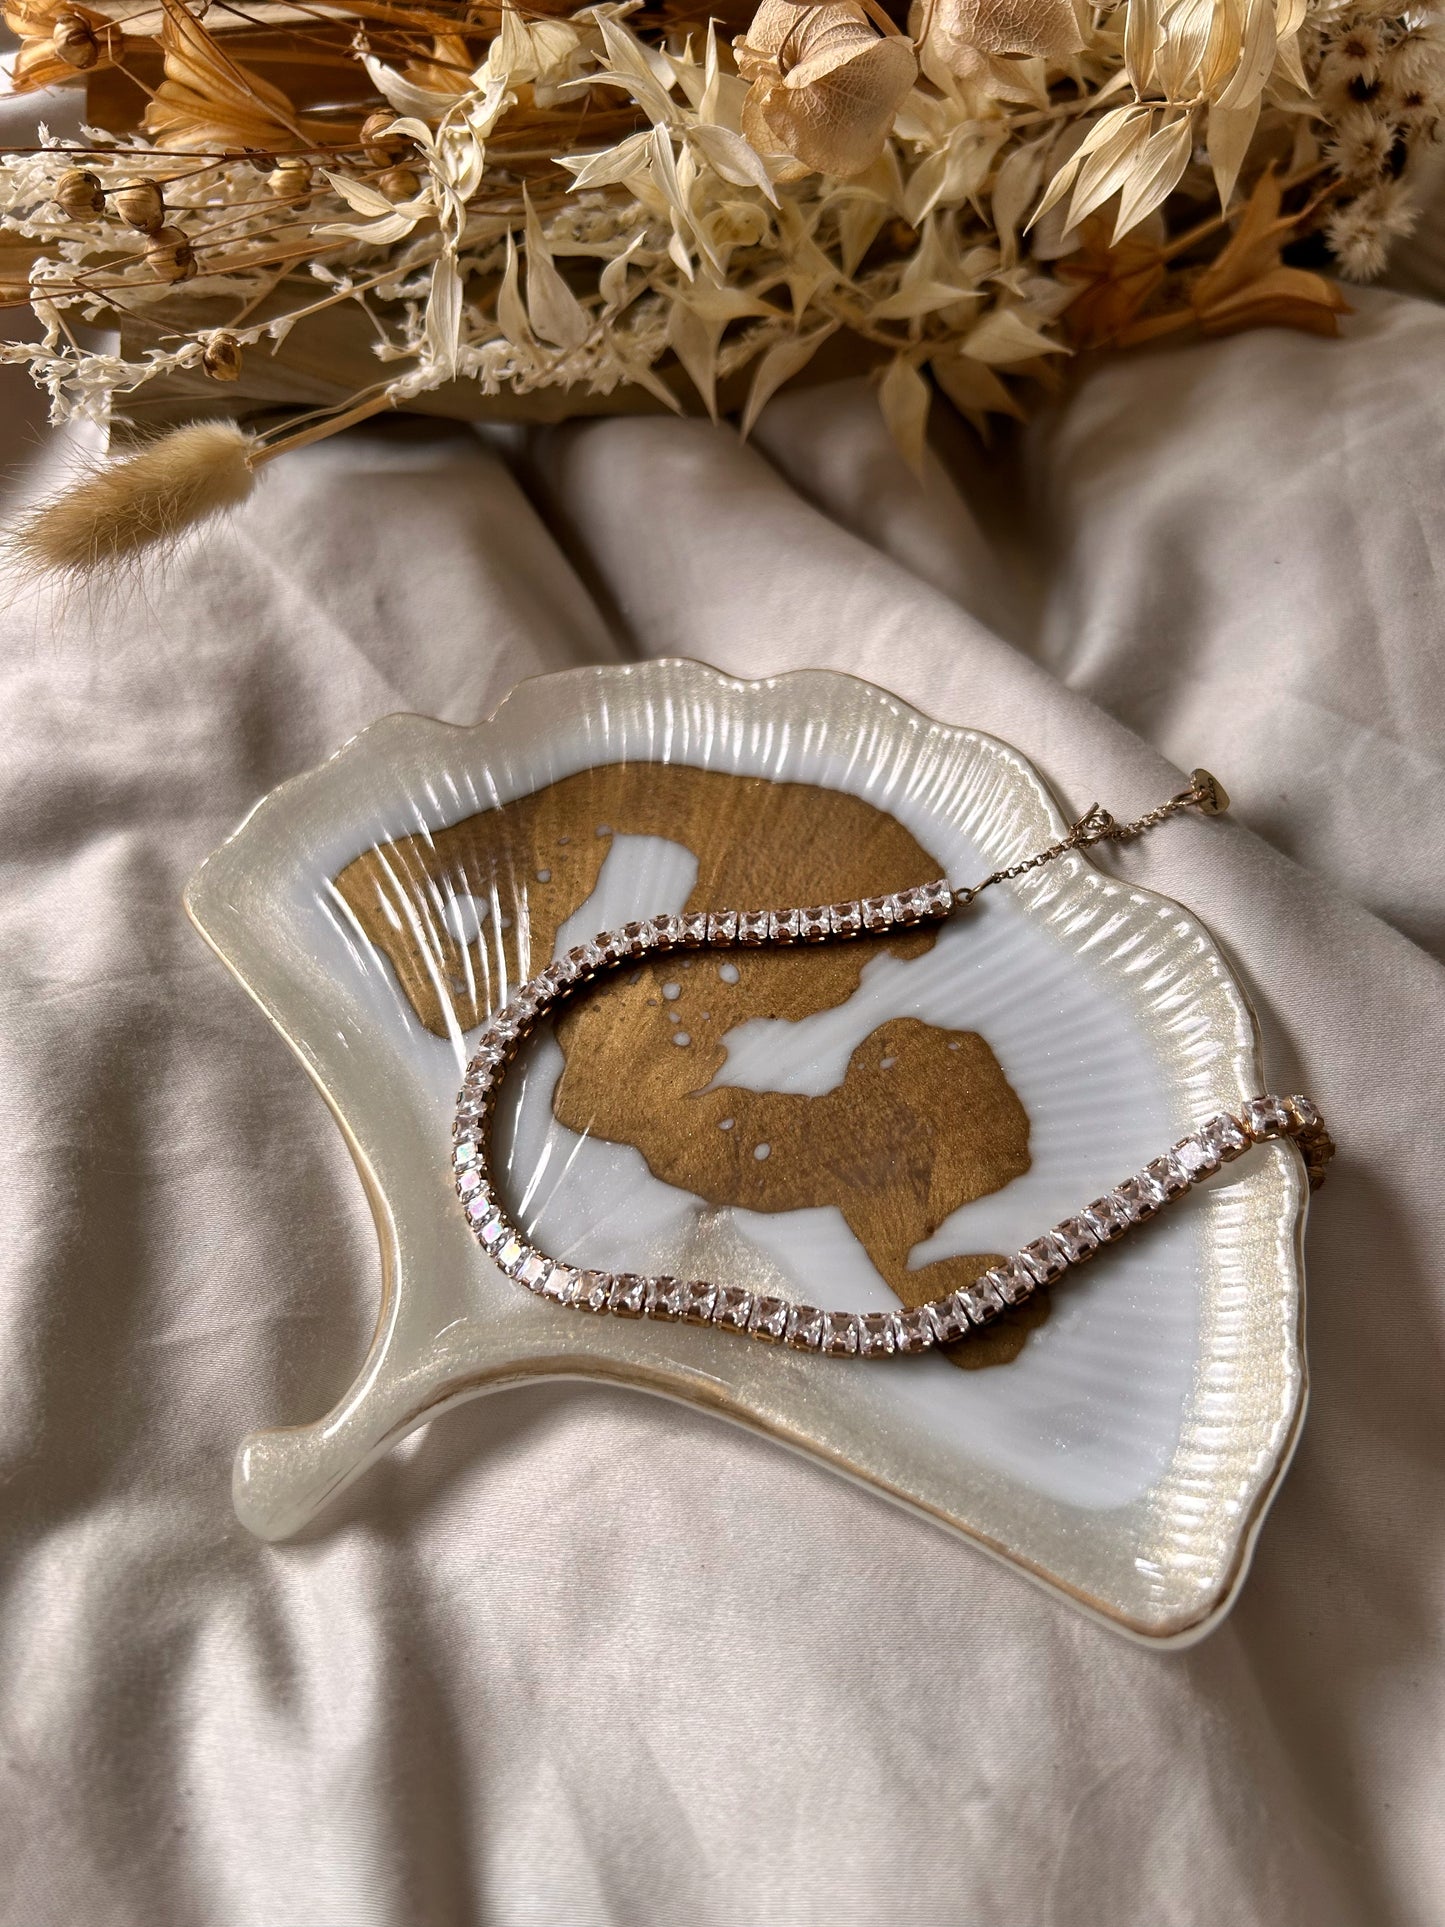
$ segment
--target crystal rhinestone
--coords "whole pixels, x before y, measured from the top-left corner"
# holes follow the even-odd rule
[[[701,1325],[711,1324],[717,1288],[704,1281],[686,1281],[683,1286],[681,1302],[681,1316],[684,1322]]]
[[[860,904],[855,900],[835,903],[829,907],[830,928],[834,936],[846,938],[856,936],[862,930],[862,914]]]
[[[925,916],[944,917],[951,911],[954,901],[953,891],[945,879],[937,879],[915,888],[911,895],[921,904]]]
[[[595,943],[589,942],[575,947],[568,951],[566,960],[573,968],[575,981],[585,980],[593,976],[603,967],[604,959],[601,951]]]
[[[670,1275],[650,1279],[645,1306],[646,1314],[652,1318],[669,1321],[676,1321],[682,1317],[687,1288],[684,1282]]]
[[[493,1251],[492,1255],[501,1268],[510,1275],[526,1254],[527,1246],[515,1233],[508,1233]]]
[[[1210,1140],[1201,1132],[1185,1138],[1173,1147],[1172,1153],[1193,1182],[1198,1182],[1215,1173],[1220,1167],[1221,1159]]]
[[[900,1354],[916,1354],[931,1348],[934,1342],[934,1332],[932,1324],[922,1307],[903,1311],[895,1315],[895,1349]]]
[[[739,942],[748,945],[755,945],[767,942],[769,935],[769,914],[761,909],[740,912],[737,921],[737,937]]]
[[[762,1296],[755,1299],[752,1310],[748,1329],[753,1336],[767,1342],[779,1342],[786,1333],[791,1306],[778,1297]]]
[[[454,1153],[454,1162],[459,1168],[475,1163],[479,1156],[479,1146],[474,1139],[465,1139],[458,1144]]]
[[[640,954],[656,946],[657,934],[651,922],[632,921],[623,926],[621,935],[628,944],[631,954]]]
[[[824,1312],[822,1343],[823,1352],[830,1355],[856,1355],[859,1347],[860,1320],[857,1314],[845,1311],[839,1312]]]
[[[1076,1216],[1065,1220],[1053,1229],[1052,1235],[1072,1265],[1082,1263],[1093,1254],[1098,1244],[1098,1239],[1084,1218]]]
[[[655,948],[670,949],[676,946],[681,938],[681,918],[671,914],[663,914],[652,919],[651,927],[653,932]]]
[[[581,1309],[597,1313],[606,1312],[613,1282],[611,1275],[603,1271],[587,1270],[580,1273],[574,1295],[570,1302]]]
[[[536,1250],[529,1252],[513,1273],[516,1280],[530,1290],[538,1291],[552,1270],[552,1261]]]
[[[560,994],[569,988],[576,980],[578,972],[567,957],[552,962],[542,973],[542,980],[548,984],[554,993]]]
[[[814,906],[801,909],[799,913],[799,934],[802,939],[810,942],[823,940],[831,934],[830,912],[828,906]]]
[[[747,1331],[752,1308],[752,1294],[741,1287],[718,1287],[715,1295],[712,1321],[714,1325],[727,1329],[739,1331]]]
[[[570,1303],[580,1274],[572,1267],[555,1261],[537,1287],[539,1294],[560,1303]]]
[[[1132,1224],[1142,1223],[1157,1213],[1163,1200],[1160,1190],[1143,1174],[1124,1180],[1111,1195],[1118,1200]]]
[[[1318,1134],[1325,1130],[1323,1118],[1317,1108],[1307,1096],[1297,1094],[1288,1097],[1285,1102],[1296,1128],[1305,1134]]]
[[[737,931],[737,913],[733,911],[721,911],[709,914],[707,924],[707,941],[711,944],[729,945],[735,940]]]
[[[521,987],[513,1001],[512,1008],[519,1012],[524,1020],[530,1020],[545,1008],[549,1000],[548,986],[538,977],[533,977]]]
[[[605,933],[599,941],[605,959],[609,965],[614,965],[625,961],[642,953],[643,945],[628,939],[622,930]]]
[[[872,1357],[892,1355],[897,1348],[897,1338],[894,1315],[885,1311],[862,1314],[859,1324],[858,1349],[861,1356]]]
[[[1007,1308],[1001,1294],[993,1288],[986,1274],[971,1285],[960,1289],[956,1295],[961,1305],[974,1325],[983,1325]]]
[[[458,1194],[465,1198],[480,1188],[483,1182],[479,1171],[474,1168],[463,1170],[456,1179]]]
[[[511,1237],[510,1229],[498,1215],[477,1228],[478,1239],[484,1250],[494,1259],[498,1258],[501,1250]]]
[[[951,1294],[943,1298],[931,1301],[922,1308],[932,1324],[936,1344],[945,1345],[956,1342],[964,1336],[970,1328],[970,1322],[965,1309],[958,1303],[956,1294]]]
[[[796,907],[771,912],[769,919],[769,932],[771,941],[781,944],[794,942],[799,938],[800,914]]]
[[[1011,1257],[989,1271],[985,1278],[1006,1305],[1017,1305],[1023,1303],[1031,1296],[1035,1288],[1035,1281],[1020,1260],[1016,1257]]]
[[[1121,1235],[1131,1224],[1130,1213],[1117,1193],[1110,1193],[1092,1202],[1086,1209],[1083,1216],[1099,1242],[1109,1242]]]
[[[863,929],[871,933],[881,932],[890,928],[893,922],[892,899],[884,895],[861,899],[860,910]]]
[[[501,1215],[489,1196],[479,1196],[472,1199],[466,1208],[467,1216],[478,1236],[484,1238],[489,1235],[493,1227],[502,1225]]]
[[[816,1350],[821,1347],[824,1315],[820,1309],[806,1304],[793,1305],[789,1313],[784,1341],[790,1346],[801,1349]]]
[[[640,1318],[644,1314],[648,1282],[645,1277],[634,1274],[623,1274],[613,1277],[607,1308],[613,1315],[630,1318]]]
[[[1037,1284],[1046,1284],[1061,1275],[1067,1266],[1067,1259],[1052,1237],[1047,1235],[1026,1245],[1018,1255],[1024,1265],[1031,1272]]]
[[[678,920],[679,926],[679,940],[684,946],[697,947],[707,941],[709,920],[706,912],[694,911],[683,913]]]
[[[892,921],[896,926],[912,926],[923,920],[924,909],[915,892],[911,889],[894,894],[890,900],[892,908]]]
[[[1243,1107],[1243,1123],[1253,1139],[1262,1140],[1273,1137],[1289,1129],[1291,1120],[1283,1102],[1274,1095],[1252,1098]]]
[[[1197,1135],[1212,1146],[1223,1163],[1232,1161],[1245,1153],[1250,1147],[1251,1139],[1237,1119],[1226,1113],[1219,1113],[1205,1121]]]
[[[1191,1180],[1186,1170],[1171,1152],[1147,1164],[1143,1175],[1151,1178],[1167,1200],[1174,1198],[1188,1190]]]

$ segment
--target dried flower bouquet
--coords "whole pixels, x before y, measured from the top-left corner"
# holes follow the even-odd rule
[[[709,12],[683,0],[607,0],[572,13],[451,0],[345,0],[345,4],[9,0],[14,88],[85,82],[89,123],[79,141],[50,140],[0,158],[0,274],[8,301],[33,308],[43,338],[0,346],[50,392],[53,418],[144,421],[146,395],[208,392],[223,421],[144,450],[139,466],[23,531],[35,560],[70,565],[119,551],[242,493],[263,461],[386,407],[575,411],[622,405],[740,407],[745,431],[781,385],[848,352],[876,365],[883,412],[904,451],[919,460],[934,383],[973,421],[1020,412],[1020,391],[1072,351],[1274,323],[1332,334],[1346,302],[1323,268],[1369,279],[1413,220],[1419,158],[1439,136],[1445,92],[1445,38],[1436,15],[1392,0],[1332,5],[1293,0],[916,0],[906,19],[873,0],[775,0]],[[119,349],[94,346],[95,327],[118,330]]]

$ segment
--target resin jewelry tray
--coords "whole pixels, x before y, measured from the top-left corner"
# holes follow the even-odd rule
[[[233,1484],[237,1516],[266,1539],[295,1533],[382,1451],[454,1403],[535,1378],[606,1378],[692,1403],[764,1433],[937,1520],[1118,1628],[1157,1642],[1196,1638],[1229,1607],[1304,1407],[1302,1288],[1303,1165],[1288,1142],[1267,1144],[1048,1299],[1033,1301],[963,1347],[874,1370],[675,1324],[590,1319],[521,1291],[474,1244],[453,1192],[449,1150],[455,1092],[476,1030],[551,955],[630,918],[724,903],[828,901],[892,891],[937,875],[972,880],[1059,837],[1066,821],[1031,765],[995,738],[931,721],[871,685],[821,670],[744,684],[688,662],[574,670],[522,684],[475,729],[395,715],[266,798],[188,886],[190,917],[296,1051],[340,1121],[371,1200],[382,1257],[377,1332],[349,1393],[315,1424],[259,1431],[240,1445]],[[708,1278],[857,1310],[893,1309],[959,1286],[1202,1119],[1264,1088],[1250,1007],[1211,938],[1179,905],[1115,881],[1076,853],[983,898],[944,925],[846,946],[650,959],[575,1006],[508,1078],[493,1155],[513,1213],[540,1247],[580,1266]]]

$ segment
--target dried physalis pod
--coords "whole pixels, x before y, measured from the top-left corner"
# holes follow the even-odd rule
[[[161,280],[177,283],[192,277],[196,271],[194,250],[187,236],[179,228],[162,226],[153,236],[145,252],[146,262]]]
[[[212,380],[226,382],[237,381],[242,370],[243,358],[241,346],[234,334],[221,329],[209,338],[203,349],[202,364],[204,371]]]
[[[270,193],[283,203],[292,204],[304,201],[310,195],[313,179],[312,169],[308,163],[298,157],[284,157],[269,175],[268,185]]]
[[[125,181],[113,196],[114,211],[128,226],[151,235],[158,234],[164,225],[165,209],[161,187],[149,178],[138,178]]]
[[[56,55],[67,65],[79,71],[88,70],[96,65],[100,54],[100,44],[95,30],[84,17],[76,13],[61,13],[54,20],[51,38]]]
[[[396,117],[391,112],[381,111],[369,115],[360,128],[360,141],[365,158],[377,165],[385,165],[401,152],[404,146],[404,137],[390,133]]]
[[[387,169],[377,179],[377,187],[390,200],[399,202],[412,199],[420,193],[421,187],[420,178],[414,169],[406,166],[396,166]]]
[[[745,37],[733,43],[739,73],[750,87],[741,111],[743,136],[760,153],[793,155],[796,173],[810,171],[849,179],[867,170],[881,155],[887,134],[918,76],[912,43],[900,33],[883,33],[859,0],[837,0],[814,6],[793,4],[793,0],[762,0]]]
[[[64,213],[71,218],[82,218],[104,212],[105,197],[100,178],[91,171],[72,167],[61,175],[55,186],[54,200]]]

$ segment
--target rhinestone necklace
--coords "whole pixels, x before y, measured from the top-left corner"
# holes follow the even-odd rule
[[[940,878],[892,894],[818,906],[762,910],[694,911],[631,922],[572,949],[527,982],[485,1028],[467,1068],[457,1104],[453,1157],[456,1187],[469,1225],[485,1253],[510,1279],[541,1298],[582,1311],[705,1326],[833,1357],[874,1358],[906,1356],[958,1343],[1141,1225],[1261,1141],[1290,1138],[1303,1154],[1312,1189],[1320,1183],[1334,1147],[1318,1111],[1306,1097],[1262,1095],[1209,1118],[1159,1157],[968,1285],[915,1308],[884,1312],[836,1311],[704,1281],[576,1268],[536,1250],[501,1207],[489,1176],[489,1136],[498,1090],[513,1059],[532,1032],[595,981],[643,959],[682,950],[796,945],[875,938],[940,923],[994,884],[1017,877],[1074,848],[1138,835],[1191,806],[1213,816],[1228,806],[1223,788],[1205,770],[1194,771],[1189,788],[1131,823],[1119,824],[1096,804],[1056,843],[962,891]]]

